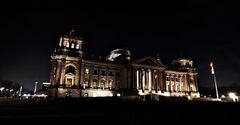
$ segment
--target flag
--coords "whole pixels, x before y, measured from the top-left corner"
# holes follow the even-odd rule
[[[211,74],[214,74],[214,71],[213,62],[210,62],[211,72]]]

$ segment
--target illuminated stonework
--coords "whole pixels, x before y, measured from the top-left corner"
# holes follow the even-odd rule
[[[178,59],[173,61],[171,67],[165,67],[158,56],[154,57],[147,57],[136,60],[131,60],[131,54],[129,50],[125,49],[115,49],[104,59],[88,58],[83,56],[84,52],[82,50],[83,39],[73,36],[64,36],[60,38],[59,46],[51,57],[52,65],[51,76],[50,81],[51,85],[49,89],[49,97],[95,97],[136,95],[146,95],[151,94],[167,96],[198,96],[197,77],[197,73],[193,65],[193,61],[186,59]]]

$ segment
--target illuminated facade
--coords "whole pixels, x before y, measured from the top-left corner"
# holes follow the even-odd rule
[[[173,61],[172,67],[168,68],[164,65],[162,63],[159,57],[160,56],[152,57],[151,56],[136,60],[131,60],[131,53],[126,49],[115,49],[104,59],[88,58],[84,56],[83,47],[83,39],[71,35],[69,36],[63,36],[60,38],[59,45],[51,57],[52,65],[50,80],[51,85],[49,89],[49,97],[88,97],[111,96],[143,95],[152,94],[158,95],[179,96],[198,96],[197,79],[197,72],[196,72],[192,61],[187,59],[178,59]]]

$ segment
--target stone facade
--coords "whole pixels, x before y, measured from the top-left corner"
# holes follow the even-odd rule
[[[198,96],[197,79],[197,73],[191,60],[187,59],[178,59],[173,61],[171,67],[167,67],[163,65],[159,57],[160,56],[152,57],[151,56],[136,60],[132,60],[130,51],[126,49],[118,49],[113,51],[108,57],[113,57],[110,59],[96,59],[92,57],[89,58],[85,57],[82,49],[83,39],[71,35],[69,36],[65,35],[60,38],[59,45],[51,57],[52,65],[50,78],[49,97],[82,97],[115,96],[144,95],[151,94],[173,96]]]

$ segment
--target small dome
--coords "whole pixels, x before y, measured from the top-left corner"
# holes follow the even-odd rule
[[[193,61],[188,59],[182,58],[181,58],[174,60],[172,63],[172,64],[175,69],[182,70],[187,70],[191,68],[193,68]]]

